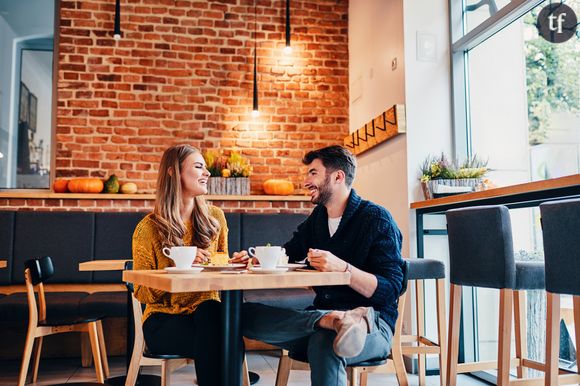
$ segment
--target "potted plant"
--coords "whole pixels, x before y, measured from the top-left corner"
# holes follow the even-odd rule
[[[212,150],[208,150],[203,154],[207,168],[211,175],[208,184],[208,193],[212,195],[250,195],[250,186],[249,177],[252,171],[249,161],[236,151],[232,151],[229,156],[223,155],[223,153]]]
[[[433,156],[428,156],[420,167],[421,171],[421,176],[420,178],[423,192],[426,199],[436,198],[448,195],[465,193],[477,190],[482,186],[483,178],[488,171],[487,162],[482,160],[476,155],[467,159],[461,163],[449,159],[442,153],[439,157]]]

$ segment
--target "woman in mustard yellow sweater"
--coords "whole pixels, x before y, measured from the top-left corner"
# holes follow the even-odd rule
[[[134,270],[162,269],[175,264],[161,252],[164,247],[179,246],[197,246],[198,251],[195,262],[206,262],[214,252],[228,252],[227,239],[228,229],[224,214],[219,208],[207,205],[203,196],[207,191],[207,182],[210,176],[203,157],[198,149],[188,145],[179,145],[168,148],[163,154],[158,173],[156,199],[154,211],[143,219],[135,229],[132,246]],[[219,384],[222,367],[219,350],[222,338],[219,297],[217,291],[173,294],[141,286],[135,286],[135,296],[140,302],[146,304],[143,320],[143,332],[148,349],[152,352],[183,355],[194,359],[199,386],[210,386]]]

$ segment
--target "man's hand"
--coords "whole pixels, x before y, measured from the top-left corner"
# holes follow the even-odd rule
[[[311,266],[316,269],[323,272],[341,272],[346,270],[347,264],[345,261],[339,258],[328,251],[316,249],[309,249],[307,256],[307,258]]]

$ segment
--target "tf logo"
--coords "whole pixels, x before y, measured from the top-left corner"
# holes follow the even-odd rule
[[[553,43],[562,43],[570,39],[576,34],[577,24],[577,18],[572,8],[565,4],[561,3],[553,3],[544,7],[539,13],[536,25],[539,33],[544,39]]]

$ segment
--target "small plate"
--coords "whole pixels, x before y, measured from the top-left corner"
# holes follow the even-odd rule
[[[287,263],[289,264],[281,264],[277,265],[277,268],[286,268],[290,271],[292,271],[303,268],[307,267],[307,265],[305,264],[291,263]]]
[[[207,271],[220,271],[233,270],[245,268],[246,266],[245,264],[237,263],[230,263],[232,264],[222,265],[217,265],[209,264],[205,265],[201,264],[194,264],[191,266],[195,267],[202,268]]]
[[[195,274],[199,273],[204,269],[202,268],[196,267],[186,268],[170,267],[166,267],[164,270],[169,273],[182,274]]]
[[[254,273],[265,274],[271,274],[287,272],[289,268],[278,267],[270,269],[264,269],[261,267],[258,267],[254,266],[250,268],[250,271]]]

